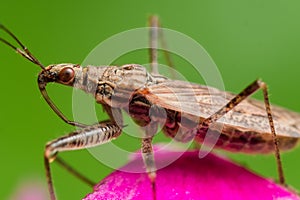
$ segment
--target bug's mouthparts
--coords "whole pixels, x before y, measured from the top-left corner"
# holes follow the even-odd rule
[[[47,83],[52,82],[56,81],[55,80],[55,74],[54,74],[47,70],[43,70],[43,72],[42,70],[38,76],[38,84],[40,88],[45,88]]]

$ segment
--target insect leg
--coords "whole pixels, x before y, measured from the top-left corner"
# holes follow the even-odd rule
[[[45,85],[40,83],[39,84],[38,83],[39,87],[39,88],[42,95],[44,99],[45,99],[47,103],[56,114],[65,122],[70,125],[83,128],[83,127],[87,127],[87,125],[81,124],[81,123],[69,120],[57,107],[53,102],[48,95],[47,90],[46,92]]]
[[[174,63],[171,57],[169,52],[168,51],[168,46],[165,38],[164,35],[162,28],[160,27],[160,23],[158,22],[159,29],[158,30],[158,34],[160,35],[158,35],[162,46],[165,58],[168,66],[172,68],[174,68]],[[174,74],[170,74],[173,76],[174,76]],[[171,71],[172,73],[174,72],[172,71]]]
[[[280,184],[285,185],[285,181],[280,155],[280,151],[278,145],[278,139],[275,130],[274,123],[272,115],[271,108],[268,96],[268,92],[267,85],[263,82],[260,80],[256,80],[247,87],[241,92],[228,102],[225,106],[220,109],[215,113],[209,117],[205,119],[202,123],[202,126],[208,127],[211,124],[215,122],[231,110],[246,98],[255,92],[259,89],[262,89],[263,93],[265,106],[268,117],[270,127],[273,139],[274,145],[275,154],[279,179]]]
[[[150,52],[151,69],[151,73],[158,74],[159,74],[157,57],[158,41],[159,38],[162,47],[167,64],[169,67],[174,68],[173,60],[172,59],[168,51],[168,48],[167,43],[164,36],[163,31],[160,24],[159,20],[157,16],[150,16],[149,20],[150,32]],[[175,77],[175,75],[173,71],[171,69],[171,77]]]
[[[123,121],[122,112],[120,108],[117,108],[111,107],[105,104],[102,104],[103,110],[108,114],[110,121],[115,122],[119,127],[123,127]]]
[[[150,57],[150,61],[151,73],[155,74],[159,74],[158,67],[157,57],[158,51],[157,53],[158,45],[158,41],[157,43],[158,37],[158,17],[156,16],[150,16],[149,21],[150,30],[149,35],[150,33],[150,39],[149,43],[150,47],[149,51]]]
[[[50,163],[57,159],[58,163],[78,178],[89,184],[94,184],[76,171],[63,161],[57,157],[58,152],[64,151],[68,151],[86,148],[106,143],[117,137],[121,134],[121,128],[113,122],[105,122],[101,122],[98,124],[92,125],[79,130],[77,130],[67,135],[54,140],[48,143],[45,148],[44,159],[45,168],[46,172],[46,176],[51,200],[55,200],[56,199],[53,185],[50,167]]]
[[[156,176],[156,169],[154,157],[153,151],[152,142],[153,137],[147,137],[142,139],[142,154],[143,160],[146,166],[146,170],[150,179],[152,186],[152,188],[153,200],[156,200],[156,182],[155,184]]]

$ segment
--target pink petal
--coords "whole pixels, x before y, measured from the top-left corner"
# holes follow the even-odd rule
[[[48,196],[47,191],[43,184],[38,181],[33,181],[29,180],[24,182],[17,188],[17,189],[13,195],[10,199],[13,200],[44,200],[48,199]]]
[[[198,151],[190,152],[177,152],[157,151],[155,155],[157,165],[161,166],[171,157],[182,155],[179,159],[165,167],[157,171],[157,177],[156,181],[157,191],[157,200],[176,199],[187,200],[200,199],[211,200],[241,200],[239,199],[248,200],[286,200],[288,199],[293,200],[300,199],[297,195],[270,180],[261,177],[229,161],[212,154],[208,154],[205,158],[199,160]],[[86,196],[84,200],[113,200],[134,199],[153,200],[150,181],[146,173],[129,173],[123,171],[132,171],[136,168],[140,168],[143,164],[142,159],[138,157],[127,165],[111,174],[94,187],[94,192]]]

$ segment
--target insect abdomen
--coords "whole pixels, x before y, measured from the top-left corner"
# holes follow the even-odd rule
[[[271,133],[260,133],[255,131],[247,130],[244,131],[237,128],[233,128],[225,125],[224,124],[221,135],[218,130],[209,130],[208,133],[211,137],[215,137],[219,136],[215,145],[215,147],[223,149],[232,152],[238,152],[252,154],[258,154],[256,153],[262,154],[273,153],[275,149],[274,146],[274,142]],[[298,138],[286,137],[280,135],[277,137],[278,141],[278,145],[281,150],[287,150],[291,149],[297,145]],[[198,143],[202,143],[207,133],[201,130],[197,132],[195,139]]]
[[[256,154],[258,153],[263,154],[270,153],[274,152],[274,142],[271,133],[261,133],[256,131],[248,130],[244,130],[238,127],[233,128],[233,127],[228,125],[219,123],[216,127],[218,127],[221,129],[212,129],[214,128],[207,129],[207,127],[201,127],[199,122],[201,119],[197,122],[196,120],[189,117],[184,117],[181,113],[173,111],[167,111],[167,119],[165,124],[163,128],[164,133],[168,136],[177,140],[181,142],[187,142],[193,139],[199,143],[202,144],[205,138],[206,137],[210,137],[210,141],[214,141],[217,143],[213,144],[216,148],[220,148],[232,152],[239,152],[243,153]],[[278,135],[278,145],[281,150],[287,150],[291,149],[297,145],[298,138],[286,137]]]
[[[159,124],[163,126],[162,130],[167,136],[181,142],[188,142],[194,139],[198,143],[202,144],[206,136],[211,138],[217,143],[213,144],[216,148],[220,148],[232,152],[238,152],[252,154],[265,154],[274,152],[274,142],[271,133],[262,133],[258,131],[251,130],[238,127],[234,127],[224,124],[219,124],[215,127],[223,127],[219,130],[210,128],[210,129],[200,126],[200,121],[203,119],[189,115],[186,115],[176,111],[165,109],[166,114],[164,117],[149,115],[149,109],[151,108],[151,104],[144,99],[140,97],[131,100],[129,112],[132,118],[141,126],[145,126],[150,123],[151,119],[155,119],[159,120]],[[281,150],[287,150],[291,149],[297,145],[298,138],[292,137],[286,137],[279,135],[277,137],[279,142],[278,145]]]

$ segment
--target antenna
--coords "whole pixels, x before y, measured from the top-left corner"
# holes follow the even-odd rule
[[[39,66],[44,70],[45,70],[45,68],[31,53],[20,41],[15,35],[4,26],[1,23],[0,25],[0,29],[1,29],[8,34],[20,45],[21,49],[16,47],[6,40],[0,37],[0,41],[13,49],[18,53],[33,63]]]

